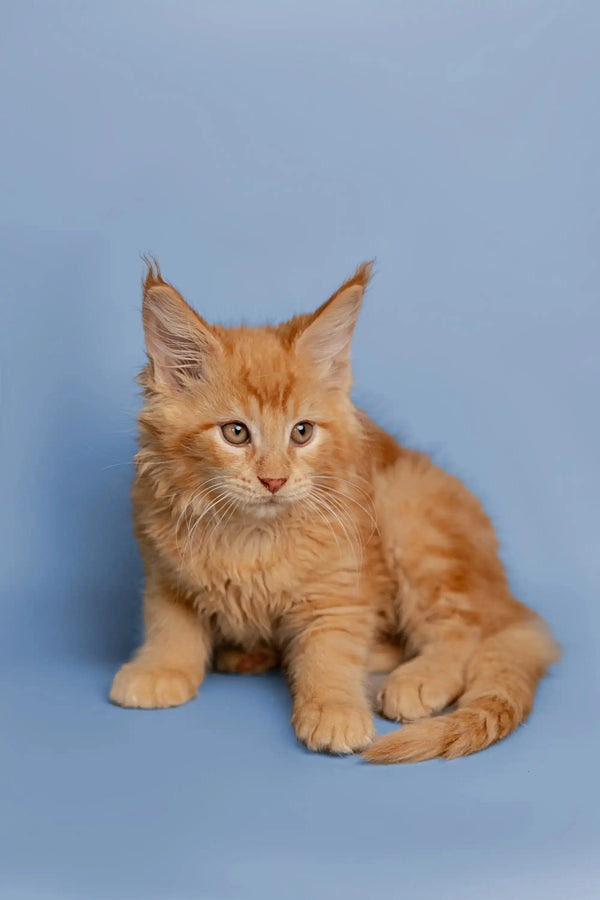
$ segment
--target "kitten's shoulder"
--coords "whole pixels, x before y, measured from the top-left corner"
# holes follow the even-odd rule
[[[381,471],[390,468],[401,460],[416,463],[422,459],[427,460],[426,456],[415,450],[402,446],[398,440],[374,422],[365,411],[357,409],[357,413],[363,435],[366,455],[371,465],[372,469]]]
[[[374,469],[386,468],[394,464],[403,454],[403,449],[396,439],[373,421],[364,410],[357,409],[358,420],[362,431],[366,455]]]

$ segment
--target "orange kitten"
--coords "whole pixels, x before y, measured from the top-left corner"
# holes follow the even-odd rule
[[[372,762],[385,763],[457,756],[478,751],[513,731],[530,713],[537,683],[559,651],[542,621],[512,596],[498,555],[495,531],[477,499],[457,479],[434,466],[425,454],[403,448],[352,404],[349,349],[371,265],[365,263],[320,309],[277,326],[226,328],[205,323],[150,263],[144,286],[143,317],[149,361],[140,377],[145,396],[133,494],[135,529],[145,568],[145,643],[115,677],[109,697],[126,707],[169,707],[193,699],[209,665],[225,671],[261,671],[281,663],[293,694],[293,725],[299,739],[312,749],[340,753],[360,751]],[[392,670],[378,697],[378,710],[389,719],[411,723],[376,740],[365,685],[369,670]],[[456,701],[456,711],[432,717]]]

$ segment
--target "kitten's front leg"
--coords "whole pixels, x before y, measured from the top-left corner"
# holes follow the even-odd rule
[[[126,707],[149,708],[170,707],[182,704],[194,697],[203,679],[210,652],[210,636],[202,622],[193,610],[181,603],[173,589],[152,572],[147,575],[144,600],[145,640],[130,662],[122,666],[115,676],[110,693],[110,700],[115,704]]]
[[[321,612],[307,622],[295,624],[299,629],[288,643],[284,658],[293,696],[293,709],[292,722],[297,736],[311,750],[345,754],[363,750],[373,741],[374,733],[373,717],[366,698],[365,685],[371,628],[370,618],[363,610],[352,613]]]

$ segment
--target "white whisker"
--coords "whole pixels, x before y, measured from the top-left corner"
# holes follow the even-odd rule
[[[334,495],[334,497],[338,498],[338,503],[341,503],[339,496],[353,503],[361,509],[368,518],[371,524],[372,530],[367,543],[375,533],[378,533],[378,526],[373,514],[353,497],[349,495],[328,486],[324,486],[321,490],[323,490],[329,495]],[[346,507],[346,509],[351,515],[351,511]]]
[[[310,509],[317,513],[329,528],[335,540],[338,551],[341,556],[341,549],[338,537],[332,524],[325,514],[320,510],[322,509],[317,502],[316,498],[312,497],[307,497],[303,501],[308,504]]]
[[[363,542],[361,530],[357,523],[352,509],[345,504],[337,497],[331,495],[326,492],[320,491],[321,496],[326,497],[332,509],[335,509],[340,516],[352,531],[354,535],[356,542],[360,546],[361,556],[366,544]],[[371,536],[370,534],[369,541]]]
[[[230,497],[223,510],[218,510],[218,519],[215,515],[215,520],[211,529],[205,536],[205,542],[208,544],[215,533],[220,527],[223,522],[226,515],[234,508],[238,501],[234,498]]]
[[[353,527],[352,523],[347,520],[342,511],[338,508],[336,509],[332,504],[332,498],[327,497],[326,492],[313,492],[312,497],[315,501],[319,502],[339,524],[345,536],[353,558],[355,572],[358,578],[358,560],[355,545],[348,529]],[[358,538],[358,543],[361,544],[360,540],[360,536],[354,527],[355,539]],[[362,555],[362,544],[361,546],[361,557]]]
[[[178,539],[179,531],[182,519],[187,522],[188,532],[190,527],[192,515],[194,511],[194,505],[214,491],[223,487],[224,479],[220,477],[203,481],[200,486],[187,501],[183,507],[180,513],[175,526],[175,531]]]

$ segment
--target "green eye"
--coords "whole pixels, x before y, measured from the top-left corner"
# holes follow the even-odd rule
[[[312,423],[303,420],[295,425],[291,433],[291,438],[292,442],[298,445],[302,445],[308,443],[312,436],[313,435],[314,427]]]
[[[250,433],[246,425],[240,422],[231,422],[221,426],[221,430],[224,438],[228,442],[235,445],[242,445],[250,442]]]

